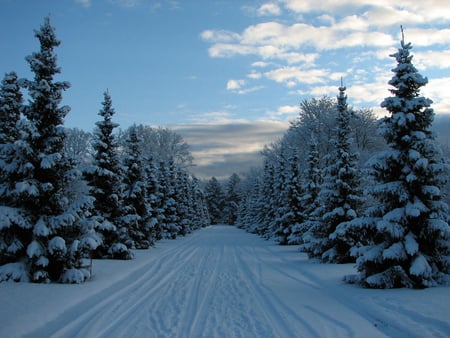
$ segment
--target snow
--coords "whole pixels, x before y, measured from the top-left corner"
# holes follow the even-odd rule
[[[93,260],[93,279],[83,284],[42,284],[5,282],[0,284],[0,337],[279,337],[448,337],[450,333],[450,318],[448,310],[450,296],[449,287],[436,287],[422,290],[404,289],[379,290],[362,288],[342,282],[342,276],[356,273],[352,264],[339,265],[321,264],[307,259],[306,255],[298,252],[298,246],[280,246],[233,227],[221,225],[207,227],[180,239],[159,241],[154,248],[134,252],[136,257],[133,261]]]

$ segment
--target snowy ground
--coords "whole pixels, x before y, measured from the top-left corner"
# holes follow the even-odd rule
[[[309,261],[293,247],[281,247],[238,229],[228,226],[213,226],[198,231],[182,239],[158,242],[155,248],[137,252],[134,261],[94,261],[94,277],[90,282],[80,285],[9,283],[0,284],[0,337],[245,337],[450,337],[450,288],[443,287],[420,290],[369,290],[341,283],[341,276],[353,272],[352,265],[324,265]]]

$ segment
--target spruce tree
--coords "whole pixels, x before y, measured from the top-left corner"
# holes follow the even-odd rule
[[[151,231],[151,245],[153,245],[156,240],[160,238],[160,226],[159,222],[160,216],[160,209],[159,207],[161,203],[160,199],[160,195],[158,177],[158,173],[157,169],[154,164],[152,155],[147,158],[144,157],[145,161],[144,169],[145,173],[146,193],[147,202],[149,207],[149,212],[147,225]]]
[[[350,247],[354,245],[356,240],[351,236],[342,236],[336,230],[341,223],[350,221],[357,217],[357,213],[362,202],[359,183],[359,170],[357,162],[358,156],[354,150],[351,127],[351,113],[347,106],[345,91],[346,89],[341,82],[339,89],[339,93],[337,107],[338,112],[337,119],[337,131],[333,161],[334,170],[335,176],[331,178],[334,182],[336,191],[333,209],[328,213],[324,215],[324,220],[329,226],[328,242],[326,246],[326,250],[322,256],[323,261],[342,263],[353,261],[349,251]]]
[[[420,74],[412,63],[411,44],[405,43],[402,30],[401,46],[393,56],[398,64],[392,71],[394,75],[390,81],[392,97],[386,97],[380,105],[390,113],[383,121],[381,131],[389,149],[374,156],[369,162],[370,174],[374,181],[374,185],[367,187],[367,191],[378,203],[366,211],[366,216],[349,223],[342,227],[342,232],[358,233],[364,240],[353,248],[353,254],[357,256],[357,267],[360,275],[355,277],[363,286],[377,288],[387,288],[402,287],[419,288],[432,286],[445,281],[449,276],[450,235],[448,207],[442,200],[441,188],[448,178],[448,168],[442,159],[441,153],[435,142],[433,134],[430,130],[434,114],[431,105],[432,101],[420,95],[420,88],[427,84],[427,79]],[[355,278],[346,278],[354,282]]]
[[[124,169],[122,194],[123,198],[122,215],[120,220],[123,226],[127,230],[121,239],[128,247],[140,249],[146,249],[152,244],[152,227],[149,223],[150,215],[150,207],[147,199],[146,190],[146,185],[143,166],[141,150],[141,142],[138,136],[135,124],[129,128],[129,134],[125,146],[123,158]]]
[[[301,194],[300,199],[300,203],[302,207],[302,216],[301,214],[302,221],[293,225],[291,233],[288,238],[289,244],[303,244],[303,236],[315,223],[315,219],[313,213],[318,206],[318,197],[321,180],[321,170],[319,166],[319,156],[317,148],[317,142],[314,134],[312,134],[309,143],[308,166],[304,171],[304,178],[300,188]]]
[[[206,198],[204,193],[200,186],[199,180],[194,176],[191,180],[191,193],[193,204],[193,227],[195,229],[197,229],[208,226],[211,222],[207,206]]]
[[[117,150],[117,141],[113,132],[119,125],[111,120],[115,112],[112,106],[112,100],[107,90],[104,94],[104,100],[102,103],[102,108],[98,114],[103,118],[95,124],[93,148],[95,152],[93,165],[86,170],[85,176],[91,188],[91,193],[95,200],[94,204],[97,223],[96,230],[102,236],[102,244],[96,249],[96,255],[100,257],[109,257],[119,259],[129,259],[133,257],[127,246],[120,239],[128,236],[128,230],[120,220],[123,211],[122,206],[122,193],[121,188],[122,170]]]
[[[73,163],[64,156],[63,150],[65,134],[63,125],[64,119],[70,108],[66,106],[60,106],[63,91],[69,88],[69,83],[54,81],[54,76],[60,73],[54,48],[60,44],[48,16],[39,30],[34,32],[40,43],[40,51],[33,53],[26,58],[34,75],[34,79],[22,81],[30,96],[29,104],[23,107],[23,113],[27,120],[16,124],[19,132],[19,138],[13,151],[17,161],[11,162],[17,171],[9,186],[14,182],[14,189],[10,190],[11,203],[22,211],[31,228],[26,230],[26,257],[20,257],[24,261],[31,280],[37,282],[58,281],[72,283],[79,283],[89,277],[89,271],[83,268],[82,257],[97,245],[90,228],[83,221],[92,206],[92,199],[85,195],[73,200],[67,190],[74,173]],[[17,111],[12,113],[17,117]]]
[[[230,177],[227,183],[227,188],[225,200],[224,217],[225,222],[230,225],[234,225],[237,219],[238,209],[240,199],[239,190],[240,177],[234,172]]]
[[[20,123],[23,101],[17,76],[15,72],[10,72],[4,76],[0,90],[0,216],[0,265],[9,264],[2,268],[0,274],[0,281],[11,279],[18,281],[29,280],[23,260],[26,255],[26,248],[30,240],[30,234],[29,230],[32,226],[20,201],[22,196],[15,188],[16,182],[27,176],[27,170],[23,170],[28,162],[26,156],[28,145],[20,141]]]
[[[205,187],[205,195],[212,224],[217,224],[221,222],[223,217],[224,197],[223,193],[222,188],[218,180],[213,176],[207,183]]]

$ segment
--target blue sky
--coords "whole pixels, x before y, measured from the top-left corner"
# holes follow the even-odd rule
[[[247,0],[185,0],[0,0],[0,39],[2,46],[0,69],[3,73],[14,70],[22,77],[30,77],[29,67],[24,58],[39,48],[33,33],[48,14],[62,44],[56,51],[62,71],[60,79],[69,81],[73,85],[64,95],[64,103],[73,108],[66,120],[66,126],[92,130],[97,120],[104,90],[109,89],[116,112],[116,120],[124,129],[133,123],[168,126],[181,131],[189,143],[196,145],[198,164],[210,165],[226,161],[231,152],[238,153],[241,158],[275,139],[298,114],[298,105],[301,100],[324,95],[336,96],[341,76],[346,84],[349,103],[357,107],[372,107],[377,114],[382,115],[379,103],[389,94],[387,82],[391,77],[394,60],[388,56],[399,47],[400,25],[404,25],[406,40],[412,42],[415,66],[430,81],[422,93],[434,101],[433,107],[437,114],[450,114],[450,0],[397,1],[379,0]],[[199,135],[199,128],[211,129],[213,124],[218,132]],[[214,142],[219,146],[201,150],[200,144]],[[238,124],[245,125],[245,129],[235,128]]]

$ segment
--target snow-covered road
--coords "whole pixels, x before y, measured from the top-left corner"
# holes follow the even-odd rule
[[[211,226],[179,240],[158,242],[156,248],[137,252],[137,258],[131,262],[95,261],[95,279],[83,285],[38,285],[5,283],[0,285],[1,306],[0,313],[0,337],[24,336],[32,337],[339,337],[450,337],[450,288],[437,288],[422,290],[368,290],[341,283],[342,275],[353,272],[352,265],[323,265],[309,261],[293,247],[281,247],[231,226]]]

